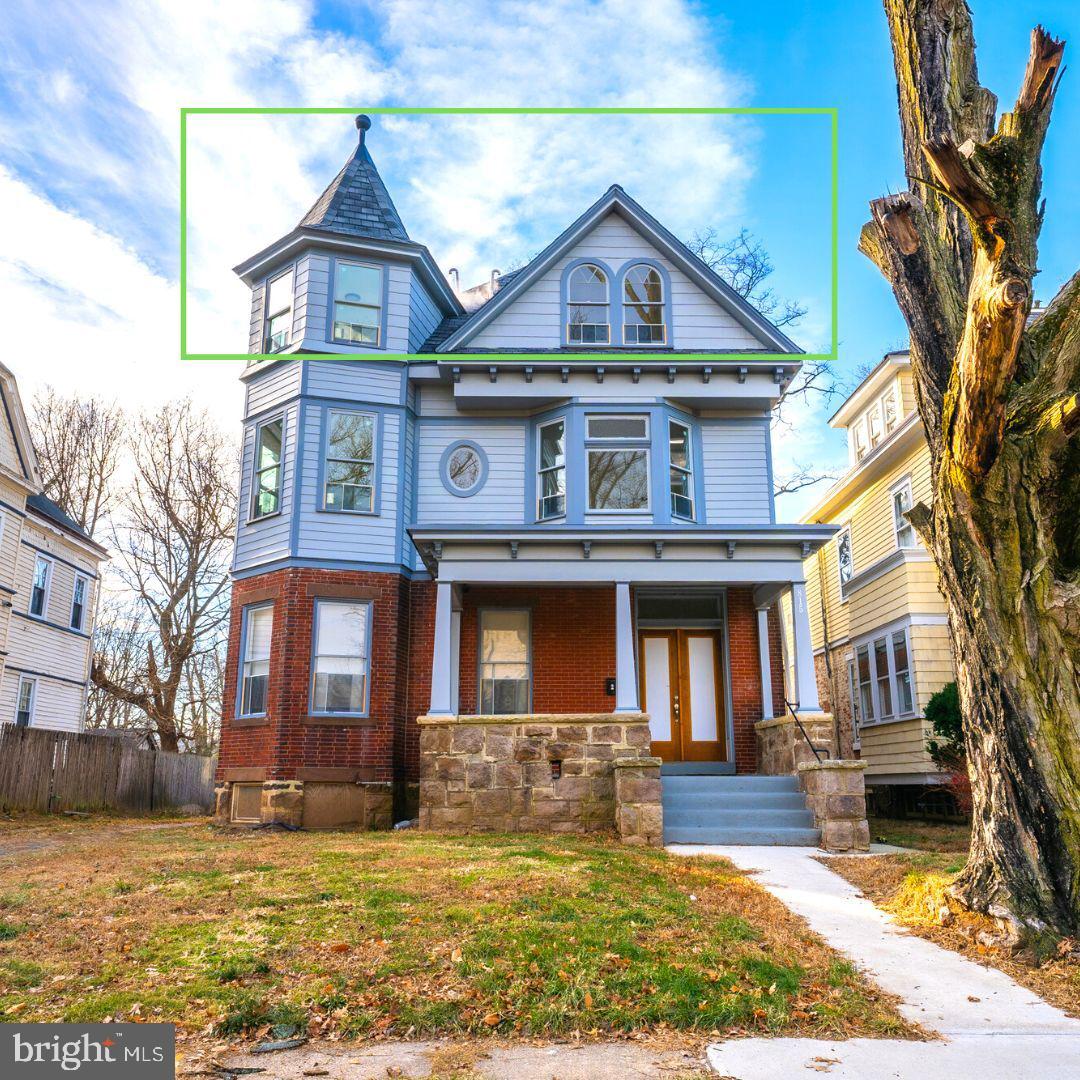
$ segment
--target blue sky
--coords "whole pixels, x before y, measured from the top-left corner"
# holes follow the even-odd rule
[[[98,0],[94,5],[56,0],[46,22],[33,0],[8,0],[0,42],[0,284],[9,335],[5,358],[29,393],[44,381],[137,402],[190,393],[230,424],[240,416],[236,365],[184,365],[177,360],[176,287],[178,108],[182,105],[828,105],[840,112],[840,355],[836,370],[843,380],[906,340],[890,291],[854,247],[870,197],[903,187],[891,59],[883,13],[873,0],[690,4],[676,0],[653,2],[645,30],[640,1],[519,3],[387,1],[371,4],[293,0]],[[481,127],[474,121],[377,121],[371,146],[413,237],[429,244],[444,268],[458,264],[468,280],[535,251],[616,179],[680,235],[711,225],[732,233],[745,224],[766,244],[776,266],[775,289],[811,308],[795,338],[813,349],[827,340],[827,132],[821,120],[682,122],[652,119],[594,125],[519,121]],[[193,130],[191,247],[198,328],[212,349],[242,350],[246,300],[228,268],[292,226],[344,160],[355,138],[347,117],[313,121],[255,120]],[[1080,180],[1071,151],[1080,133],[1080,92],[1071,73],[1065,76],[1044,158],[1047,211],[1036,288],[1044,300],[1074,271],[1080,233]],[[1031,25],[1038,21],[1080,45],[1080,7],[1069,0],[974,1],[981,79],[1008,105],[1022,76]],[[795,430],[777,438],[777,463],[839,464],[844,448],[819,407],[802,411]],[[783,504],[780,514],[792,518],[806,498]]]

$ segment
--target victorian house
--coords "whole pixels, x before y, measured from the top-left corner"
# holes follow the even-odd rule
[[[297,227],[235,268],[252,293],[243,459],[217,813],[234,822],[383,826],[418,809],[424,827],[585,829],[612,825],[619,765],[661,761],[668,839],[732,839],[732,828],[796,844],[817,839],[801,795],[780,776],[755,813],[719,807],[709,784],[742,780],[742,796],[757,798],[763,726],[791,721],[784,696],[824,732],[815,679],[803,562],[835,535],[835,525],[777,523],[771,487],[770,412],[800,368],[800,350],[616,183],[524,267],[464,290],[407,231],[365,145],[370,120],[358,117],[359,146]],[[781,633],[779,598],[790,598],[792,626]]]

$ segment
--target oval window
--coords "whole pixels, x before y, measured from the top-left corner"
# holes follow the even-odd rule
[[[486,477],[486,457],[479,447],[471,443],[457,443],[448,448],[443,457],[442,467],[444,484],[452,494],[460,496],[471,495],[481,487]]]

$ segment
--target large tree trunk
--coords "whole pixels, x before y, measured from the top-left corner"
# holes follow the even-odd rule
[[[1040,158],[1065,46],[1037,27],[1017,104],[994,125],[996,99],[978,83],[970,14],[963,0],[884,0],[893,44],[907,170],[913,190],[874,201],[859,244],[890,282],[911,331],[911,355],[919,407],[931,447],[934,487],[933,508],[916,507],[910,515],[936,561],[953,636],[974,802],[972,844],[968,863],[953,890],[968,906],[1014,922],[1070,934],[1080,928],[1080,444],[1080,273],[1065,286],[1039,320],[1029,321],[1042,211]]]

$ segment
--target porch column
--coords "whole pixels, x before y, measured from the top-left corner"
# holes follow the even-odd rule
[[[615,713],[627,713],[640,711],[638,697],[629,582],[616,582],[616,694]]]
[[[799,703],[798,708],[800,713],[815,713],[821,711],[817,688],[809,621],[805,582],[793,582],[791,587],[792,591],[792,614],[794,635],[796,695]]]
[[[762,718],[766,720],[774,718],[769,635],[768,624],[768,608],[757,608],[757,615],[759,646],[759,658],[762,693]]]
[[[437,584],[437,591],[432,662],[431,693],[429,715],[454,715],[452,663],[454,654],[452,630],[453,622],[453,583],[439,580]]]

